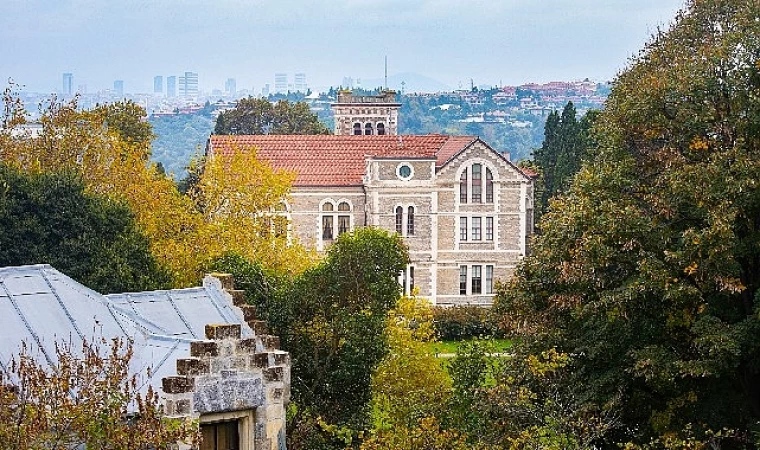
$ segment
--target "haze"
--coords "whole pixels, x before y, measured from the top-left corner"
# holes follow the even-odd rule
[[[110,87],[115,79],[124,80],[127,92],[151,92],[153,75],[179,75],[185,71],[199,72],[201,90],[223,88],[226,78],[236,78],[238,89],[259,89],[266,83],[273,84],[274,72],[306,72],[311,87],[337,86],[345,76],[367,79],[382,79],[384,56],[388,57],[390,73],[416,73],[439,81],[452,88],[469,85],[471,78],[477,86],[589,78],[597,80],[610,80],[658,27],[667,27],[684,1],[678,0],[323,0],[101,0],[1,0],[0,5],[0,41],[4,43],[0,71],[3,83],[10,77],[32,91],[60,91],[62,72],[73,72],[76,85],[86,84],[91,91]]]

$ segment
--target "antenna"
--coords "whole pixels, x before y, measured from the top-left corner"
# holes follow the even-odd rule
[[[387,67],[388,69],[387,54],[385,57],[385,75],[384,79],[385,83],[385,90],[388,90],[388,74]]]

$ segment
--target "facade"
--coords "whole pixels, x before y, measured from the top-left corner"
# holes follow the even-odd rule
[[[163,76],[159,75],[154,77],[154,88],[153,90],[154,94],[163,94]]]
[[[176,85],[177,77],[175,76],[168,76],[166,80],[166,96],[170,98],[176,97]]]
[[[131,374],[138,375],[143,395],[151,387],[158,393],[166,416],[197,419],[204,440],[201,450],[280,450],[285,448],[285,410],[290,390],[290,363],[288,353],[279,350],[279,338],[267,334],[265,323],[255,319],[255,307],[246,304],[242,291],[235,290],[230,275],[206,276],[201,287],[186,289],[103,295],[89,289],[47,265],[0,268],[0,313],[3,325],[0,331],[0,371],[5,371],[11,359],[26,343],[39,363],[55,367],[57,355],[54,346],[64,340],[77,349],[83,341],[98,345],[101,337],[108,343],[111,339],[132,340],[134,353],[130,365]],[[233,436],[237,443],[220,440],[219,436]]]
[[[299,92],[306,93],[308,89],[306,75],[305,73],[295,73],[294,78],[294,91]]]
[[[274,87],[274,91],[276,94],[287,93],[288,89],[288,78],[287,73],[275,73],[274,77],[275,79]]]
[[[400,279],[406,293],[415,290],[435,304],[492,304],[494,280],[510,277],[516,265],[527,252],[527,242],[533,228],[533,178],[477,137],[432,135],[412,136],[378,135],[339,135],[328,136],[210,136],[206,153],[210,157],[252,147],[257,147],[257,155],[277,168],[294,171],[297,175],[287,207],[291,233],[305,245],[323,251],[342,233],[360,226],[377,226],[402,235],[410,249],[411,263]],[[361,103],[345,102],[333,107],[338,111],[348,110],[347,116],[336,116],[336,123],[349,123],[365,111]],[[389,104],[386,117],[373,116],[372,120],[384,120],[395,129],[395,103],[382,103],[380,107],[367,103],[367,112]],[[336,126],[336,132],[346,128]]]
[[[398,131],[398,114],[401,104],[397,102],[395,91],[386,91],[380,96],[355,96],[349,91],[340,91],[338,95],[338,101],[331,106],[335,120],[334,134],[339,135],[396,135]]]

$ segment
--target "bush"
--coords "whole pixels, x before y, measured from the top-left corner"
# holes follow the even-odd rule
[[[438,339],[445,341],[457,341],[469,339],[476,337],[492,337],[499,338],[503,337],[503,333],[499,330],[496,320],[492,313],[490,308],[471,305],[464,306],[442,307],[433,307],[434,324]]]

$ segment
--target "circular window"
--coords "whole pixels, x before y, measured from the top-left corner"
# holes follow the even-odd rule
[[[400,179],[405,180],[406,180],[410,179],[413,175],[413,169],[410,165],[406,163],[401,163],[397,168],[397,175]]]

